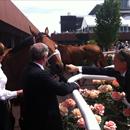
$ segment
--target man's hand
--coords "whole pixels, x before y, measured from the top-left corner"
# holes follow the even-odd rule
[[[71,73],[75,72],[79,72],[79,68],[76,66],[72,64],[68,64],[70,65],[66,65],[66,70]]]

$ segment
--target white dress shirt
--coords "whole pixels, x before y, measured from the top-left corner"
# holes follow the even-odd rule
[[[3,66],[0,64],[0,100],[5,100],[15,98],[17,95],[17,91],[10,91],[5,89],[7,81],[7,78],[3,71],[1,67]]]
[[[37,64],[43,71],[44,69],[43,65],[40,64],[36,62],[33,63]]]

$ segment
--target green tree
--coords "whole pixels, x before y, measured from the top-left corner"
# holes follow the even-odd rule
[[[97,11],[96,16],[96,26],[95,28],[96,40],[99,42],[103,49],[107,50],[111,45],[113,41],[114,42],[118,37],[118,31],[121,24],[120,15],[120,4],[119,0],[104,0],[104,2],[100,9]]]

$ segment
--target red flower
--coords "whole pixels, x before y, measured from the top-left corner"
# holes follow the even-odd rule
[[[127,117],[130,116],[130,108],[127,108],[123,110],[124,117],[125,116]]]
[[[116,79],[112,81],[112,85],[116,88],[120,87],[119,86],[119,84],[117,80]]]

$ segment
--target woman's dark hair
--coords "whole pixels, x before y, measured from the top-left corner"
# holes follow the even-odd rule
[[[127,62],[127,66],[130,67],[130,50],[126,49],[120,49],[116,54],[118,55],[121,61],[123,61]]]

